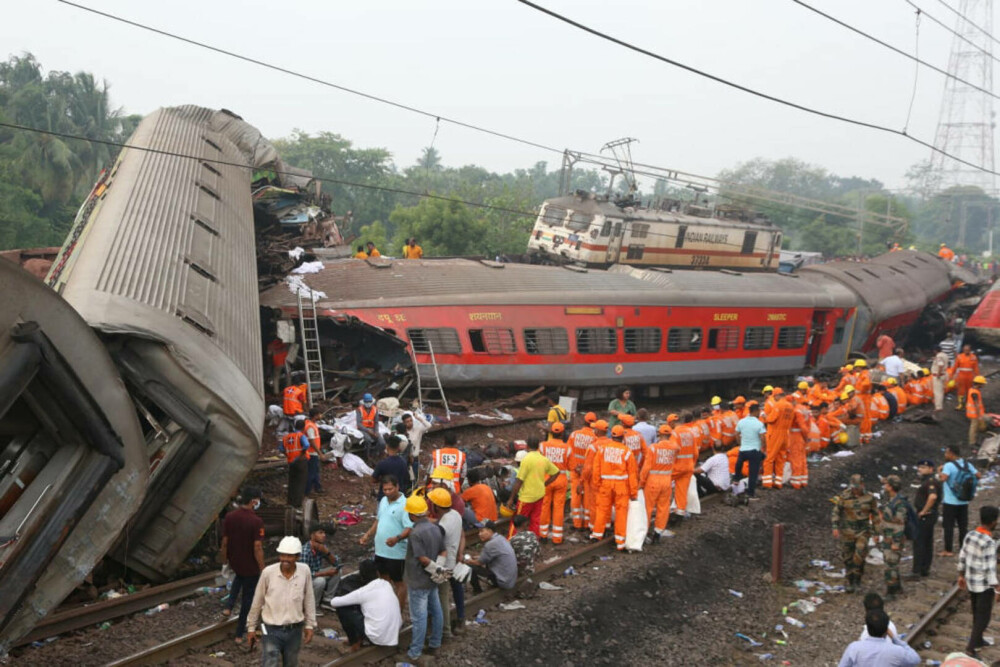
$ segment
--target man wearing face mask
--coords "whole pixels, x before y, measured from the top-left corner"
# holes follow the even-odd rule
[[[264,525],[262,519],[254,511],[260,507],[262,494],[260,489],[248,486],[242,490],[239,499],[239,508],[226,514],[224,520],[220,559],[224,563],[228,563],[235,574],[227,604],[223,611],[223,616],[229,616],[237,600],[242,592],[242,599],[236,635],[236,643],[242,645],[246,631],[247,619],[261,571],[264,567],[264,559],[262,542],[264,534]]]

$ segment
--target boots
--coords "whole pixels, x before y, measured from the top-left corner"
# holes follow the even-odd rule
[[[857,580],[860,578],[852,574],[847,576],[847,582],[845,587],[846,593],[854,593],[857,589],[860,582]]]

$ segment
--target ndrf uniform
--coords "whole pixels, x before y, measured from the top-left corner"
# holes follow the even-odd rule
[[[541,454],[551,461],[559,470],[557,479],[546,486],[543,502],[540,523],[540,537],[544,538],[549,537],[550,531],[553,544],[560,544],[563,540],[565,504],[568,484],[568,469],[571,459],[571,446],[566,442],[556,439],[550,439],[540,445]]]
[[[788,447],[788,458],[791,465],[792,473],[790,481],[791,486],[796,489],[802,488],[808,485],[808,470],[806,446],[806,439],[810,431],[811,415],[808,407],[803,403],[797,403],[793,410],[793,420],[789,430]]]
[[[668,434],[662,434],[663,439],[655,443],[649,448],[640,473],[639,484],[644,491],[647,514],[647,522],[651,521],[654,508],[656,512],[655,530],[660,533],[666,530],[669,518],[672,492],[672,475],[679,447]]]
[[[610,517],[612,505],[615,509],[614,536],[617,549],[624,551],[629,500],[638,493],[638,479],[635,459],[625,443],[608,440],[604,445],[599,455],[595,457],[593,468],[592,483],[597,490],[597,503],[595,525],[591,538],[601,539],[604,534],[604,528]]]
[[[590,426],[586,426],[571,433],[568,441],[571,447],[570,481],[571,485],[571,516],[574,527],[579,529],[590,525],[590,516],[585,507],[585,487],[590,482],[585,483],[585,479],[583,475],[583,470],[588,448],[594,441],[596,437]]]
[[[674,496],[674,501],[680,513],[686,512],[689,486],[699,452],[698,443],[700,436],[700,430],[692,423],[681,425],[675,429],[674,436],[678,449],[672,475],[675,487]]]
[[[784,468],[787,457],[787,450],[789,433],[795,414],[794,408],[788,400],[782,397],[774,403],[773,407],[768,410],[766,417],[767,428],[766,441],[767,452],[763,467],[763,487],[768,488],[781,488]]]

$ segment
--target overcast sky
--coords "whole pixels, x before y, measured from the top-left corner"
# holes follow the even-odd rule
[[[80,0],[87,5],[343,85],[544,144],[596,152],[604,142],[624,136],[638,137],[635,160],[707,175],[749,159],[796,157],[845,176],[875,177],[896,188],[911,165],[929,157],[928,151],[903,139],[814,117],[741,93],[583,33],[512,0],[286,0],[277,3],[258,0],[174,0],[154,3],[119,0]],[[297,129],[337,132],[362,147],[378,146],[390,149],[398,166],[411,165],[435,133],[433,120],[139,30],[51,0],[5,3],[0,42],[9,53],[32,52],[47,69],[90,71],[111,83],[113,100],[131,113],[147,113],[160,106],[189,103],[232,109],[274,139]],[[914,64],[786,0],[539,0],[540,4],[650,50],[773,95],[861,119],[902,129],[912,90]],[[496,172],[544,161],[558,167],[558,155],[443,123],[434,144],[448,166],[476,163]],[[907,51],[914,47],[914,10],[903,0],[808,0],[814,5]],[[945,78],[922,67],[909,133],[933,141]],[[920,26],[920,56],[946,69],[952,35],[925,19]],[[914,0],[950,26],[954,16],[938,1]]]

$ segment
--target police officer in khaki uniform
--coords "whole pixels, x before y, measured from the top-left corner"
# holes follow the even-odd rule
[[[841,554],[847,574],[846,592],[854,592],[860,584],[868,549],[868,540],[880,521],[874,497],[865,491],[862,477],[859,473],[851,476],[848,488],[830,500],[833,504],[832,517],[833,538],[841,540]]]
[[[881,532],[881,542],[884,559],[884,576],[887,588],[887,599],[894,599],[896,595],[902,592],[899,570],[899,566],[905,538],[905,527],[907,519],[907,510],[902,498],[899,494],[902,484],[901,479],[896,475],[889,475],[883,479],[883,497],[885,501],[880,508]]]

